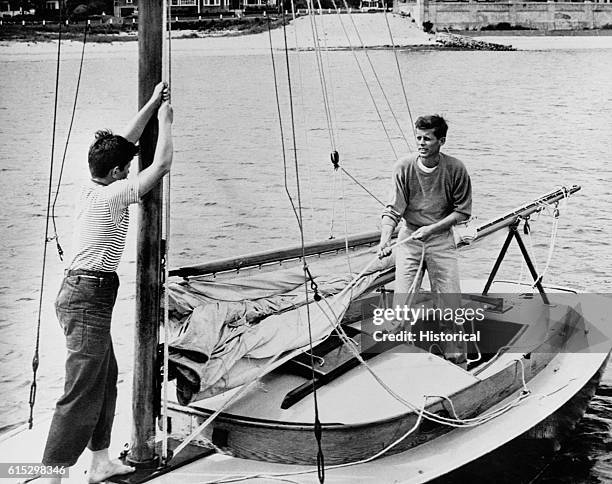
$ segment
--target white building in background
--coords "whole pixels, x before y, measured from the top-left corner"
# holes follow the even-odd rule
[[[17,15],[32,15],[36,12],[34,9],[28,10],[22,10],[22,2],[15,0],[0,0],[0,18],[7,16],[11,17]]]
[[[248,7],[270,7],[275,8],[277,5],[277,0],[170,0],[170,5],[174,15],[181,17],[196,17],[202,14],[210,14],[227,12],[237,10],[243,10]],[[114,5],[114,15],[117,17],[125,17],[137,15],[137,2],[134,0],[115,0]]]

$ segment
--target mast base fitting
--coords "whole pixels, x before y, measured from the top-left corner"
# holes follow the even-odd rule
[[[129,474],[113,476],[107,479],[108,482],[112,482],[118,484],[141,484],[179,468],[185,465],[215,453],[215,449],[211,446],[207,447],[198,446],[194,444],[190,443],[175,457],[173,451],[181,442],[177,440],[169,437],[168,442],[168,459],[163,463],[161,457],[162,453],[161,442],[157,442],[155,448],[155,456],[151,459],[144,461],[134,461],[130,459],[129,452],[123,452],[119,459],[125,464],[137,468],[134,472]]]
[[[128,452],[124,460],[124,464],[135,467],[138,469],[155,469],[160,466],[161,460],[160,455],[156,454],[150,459],[142,460],[136,460],[132,459]]]

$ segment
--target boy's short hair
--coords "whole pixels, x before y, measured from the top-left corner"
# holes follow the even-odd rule
[[[447,137],[448,126],[446,122],[443,117],[437,114],[421,116],[415,121],[415,128],[420,129],[433,129],[435,135],[438,139]]]
[[[138,146],[119,135],[115,135],[109,130],[98,130],[95,135],[95,140],[89,148],[88,158],[88,162],[91,175],[95,177],[106,177],[111,169],[117,167],[122,170],[130,163],[139,150]]]

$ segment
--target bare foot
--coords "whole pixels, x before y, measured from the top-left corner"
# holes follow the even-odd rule
[[[108,478],[117,475],[124,475],[135,471],[135,468],[127,465],[125,465],[118,460],[112,460],[92,466],[87,474],[87,480],[89,484],[102,482]]]

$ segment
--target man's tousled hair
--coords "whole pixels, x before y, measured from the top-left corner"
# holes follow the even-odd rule
[[[448,129],[448,125],[443,117],[437,114],[422,116],[418,117],[415,123],[415,128],[420,129],[433,129],[434,134],[438,139],[446,137]]]
[[[106,177],[111,169],[117,167],[122,170],[130,163],[139,150],[138,146],[132,143],[122,136],[113,134],[110,130],[100,130],[95,133],[95,140],[89,148],[88,158],[88,162],[91,175],[95,177]]]

